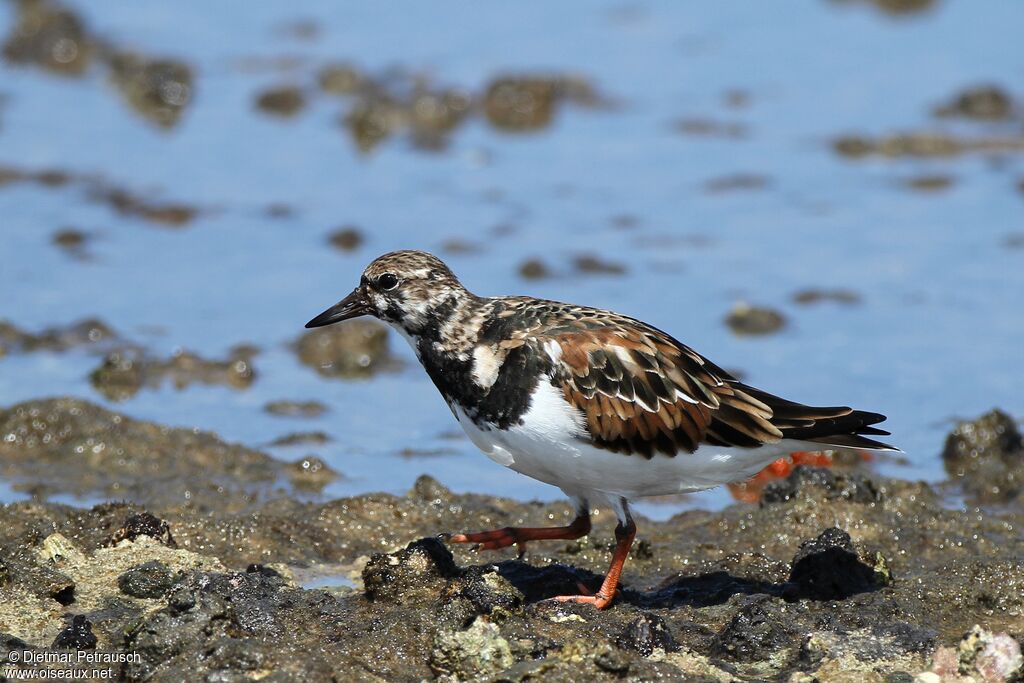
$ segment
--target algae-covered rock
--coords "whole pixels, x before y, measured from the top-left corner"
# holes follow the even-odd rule
[[[440,680],[451,681],[459,681],[470,680],[497,673],[513,665],[514,661],[509,643],[501,634],[497,625],[483,618],[478,618],[467,629],[458,631],[441,631],[436,638],[430,661],[431,667]]]

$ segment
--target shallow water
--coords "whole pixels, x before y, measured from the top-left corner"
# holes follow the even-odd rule
[[[308,319],[350,291],[366,261],[391,248],[423,248],[440,252],[469,287],[480,294],[522,293],[612,308],[648,320],[768,390],[808,403],[844,403],[882,412],[907,460],[876,463],[885,474],[938,481],[943,475],[938,454],[950,421],[996,407],[1024,415],[1019,379],[1024,250],[1011,247],[1022,226],[1024,155],[1012,151],[929,159],[845,158],[832,151],[831,140],[853,132],[873,137],[908,131],[944,131],[965,137],[1020,136],[1021,121],[988,123],[934,118],[930,111],[970,85],[1018,83],[1024,60],[1018,37],[1024,4],[959,1],[896,17],[858,2],[815,2],[781,19],[769,3],[533,3],[515,8],[407,3],[337,9],[330,1],[247,6],[245,13],[201,2],[66,5],[104,40],[154,56],[183,59],[195,70],[193,97],[175,128],[163,129],[133,113],[96,63],[81,78],[55,75],[35,67],[0,62],[0,166],[100,177],[55,188],[31,183],[0,185],[0,233],[4,237],[0,316],[30,331],[96,316],[161,357],[180,347],[219,359],[240,342],[259,345],[256,382],[244,392],[220,386],[148,390],[114,405],[91,389],[87,376],[100,360],[88,349],[0,357],[0,404],[64,393],[82,396],[141,418],[211,430],[258,448],[289,431],[320,429],[334,438],[324,446],[270,449],[291,459],[312,451],[345,475],[324,493],[404,492],[425,471],[456,490],[553,499],[559,492],[495,466],[463,439],[453,439],[451,415],[400,339],[391,339],[405,369],[363,381],[325,380],[300,364],[288,346]],[[435,84],[479,93],[495,74],[549,72],[583,75],[611,102],[601,107],[560,106],[551,125],[530,133],[503,133],[476,116],[452,131],[443,151],[418,150],[403,133],[361,153],[338,122],[352,101],[315,93],[318,68],[342,60],[374,75],[394,69],[429,73]],[[89,196],[96,182],[125,187],[138,196],[199,207],[195,221],[172,229],[115,210]],[[723,322],[731,307],[741,300],[776,308],[789,320],[778,334],[737,338]],[[283,83],[306,87],[310,104],[292,119],[273,118],[252,107],[257,92]],[[274,399],[320,400],[331,410],[308,420],[270,416],[262,406]],[[853,290],[861,303],[799,306],[791,296],[806,287]],[[715,491],[642,509],[659,518],[689,506],[720,507],[729,495]],[[351,254],[328,246],[327,235],[347,223],[360,227],[367,241]],[[577,274],[571,261],[587,253],[626,267],[625,275]],[[72,225],[90,236],[77,254],[53,246],[50,235]],[[541,258],[557,277],[526,281],[517,270],[527,258]],[[907,180],[924,175],[950,176],[951,187],[930,191],[907,189]],[[724,126],[724,134],[684,135],[679,120],[708,120]],[[16,4],[0,4],[0,35],[12,32]],[[447,254],[442,247],[451,239],[472,243],[478,252]],[[286,217],[270,217],[265,207],[277,203],[293,208]],[[443,452],[435,457],[402,457],[409,448]],[[3,485],[0,502],[22,496]]]

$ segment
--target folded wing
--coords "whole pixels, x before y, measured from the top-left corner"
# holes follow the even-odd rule
[[[654,328],[634,324],[578,327],[556,331],[537,340],[555,361],[554,382],[560,387],[567,401],[584,413],[590,438],[595,446],[616,452],[653,457],[658,452],[669,456],[696,451],[701,444],[754,448],[789,438],[838,447],[894,450],[862,435],[884,435],[888,433],[870,426],[886,419],[883,415],[839,407],[812,407],[788,401],[744,384],[691,349]]]

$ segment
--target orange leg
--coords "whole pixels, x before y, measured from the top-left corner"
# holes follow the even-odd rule
[[[610,605],[615,595],[624,564],[634,540],[636,533],[636,526],[632,519],[627,515],[626,523],[619,522],[615,530],[615,536],[617,542],[610,567],[600,588],[595,595],[575,595],[557,596],[550,599],[561,602],[571,601],[581,603],[592,604],[599,609],[603,609]]]
[[[476,543],[479,550],[491,550],[516,545],[521,557],[525,550],[525,542],[538,540],[577,539],[588,534],[591,529],[591,523],[589,511],[581,510],[569,525],[560,527],[507,527],[497,530],[451,535],[448,540],[454,543]]]

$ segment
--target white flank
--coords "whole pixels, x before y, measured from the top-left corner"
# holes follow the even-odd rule
[[[703,445],[694,453],[681,452],[671,457],[658,453],[649,460],[640,455],[627,455],[596,448],[578,437],[584,433],[584,416],[566,402],[561,393],[543,378],[532,396],[530,408],[523,416],[522,423],[506,431],[496,429],[482,430],[458,407],[453,410],[473,443],[496,462],[523,474],[558,487],[568,494],[599,503],[617,505],[620,498],[630,500],[651,496],[693,492],[749,478],[777,458],[794,451],[807,449],[806,444],[789,440],[755,449],[722,447]]]

